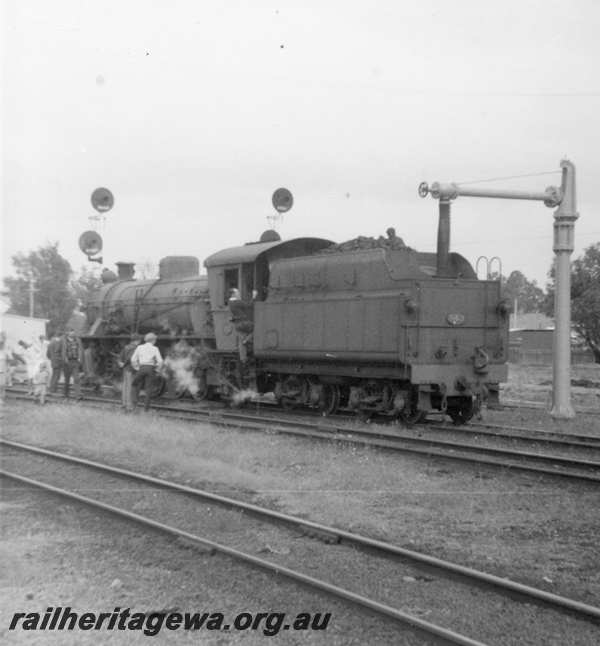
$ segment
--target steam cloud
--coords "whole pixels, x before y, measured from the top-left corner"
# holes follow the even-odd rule
[[[232,402],[234,406],[240,406],[245,403],[252,400],[260,397],[260,395],[257,391],[248,388],[244,389],[235,391],[232,397]]]
[[[165,360],[165,367],[171,374],[174,379],[178,389],[186,389],[192,396],[196,396],[199,390],[199,383],[194,374],[194,361],[190,350],[189,354],[182,356],[168,356]]]

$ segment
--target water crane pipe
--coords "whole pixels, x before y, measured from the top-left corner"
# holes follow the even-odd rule
[[[438,252],[437,276],[447,275],[450,240],[450,202],[460,196],[543,201],[546,206],[551,208],[558,207],[554,214],[554,233],[553,250],[556,256],[555,324],[553,350],[553,400],[551,415],[557,419],[569,419],[575,417],[570,398],[570,377],[571,363],[570,340],[570,257],[574,248],[574,224],[578,216],[576,209],[575,166],[568,160],[561,160],[562,179],[560,188],[551,186],[542,191],[504,190],[500,189],[470,188],[454,183],[445,183],[433,182],[430,187],[426,182],[420,184],[418,190],[420,196],[425,197],[429,194],[439,201]]]
[[[562,198],[561,192],[559,188],[553,186],[549,187],[543,192],[536,192],[517,190],[508,190],[464,187],[458,184],[452,183],[443,183],[435,182],[429,187],[426,183],[422,183],[419,187],[419,193],[423,198],[429,193],[434,199],[451,200],[459,196],[480,197],[506,199],[515,199],[543,201],[547,206],[552,207],[558,206]]]

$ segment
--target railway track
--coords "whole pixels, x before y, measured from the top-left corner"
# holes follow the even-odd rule
[[[504,409],[513,410],[517,409],[538,410],[547,410],[547,405],[543,403],[534,401],[505,400],[500,404],[500,409]],[[576,408],[574,412],[578,415],[600,416],[600,409],[592,408]]]
[[[595,449],[600,449],[600,435],[582,434],[567,434],[544,430],[525,427],[509,426],[471,421],[467,426],[454,426],[432,423],[425,428],[436,430],[442,430],[450,434],[476,435],[496,437],[512,441],[522,441],[574,448]]]
[[[544,630],[545,622],[565,621],[556,616],[566,612],[585,634],[600,625],[600,608],[543,590],[335,527],[324,525],[174,482],[57,452],[0,439],[2,461],[1,476],[112,514],[246,563],[352,603],[450,643],[473,646],[483,644],[479,636],[467,637],[463,632],[477,631],[470,620],[471,606],[475,598],[481,612],[496,613],[500,602],[508,622],[513,621],[506,604],[514,603],[516,616],[520,616],[520,603],[535,604],[540,609],[532,629],[530,614],[525,620],[524,631]],[[354,581],[364,581],[364,571],[379,580],[378,573],[389,580],[383,591],[383,599],[375,598],[372,590],[355,590]],[[269,560],[258,557],[264,530],[273,545],[293,545],[293,550],[270,550],[274,556]],[[427,620],[398,608],[413,604],[415,594],[436,621]],[[314,567],[315,558],[320,572],[331,572],[327,579],[314,577],[299,566],[308,563]],[[236,537],[236,526],[243,530],[245,550],[240,549],[239,540],[229,545],[222,539]],[[435,622],[448,616],[448,605],[453,626],[447,627]],[[485,619],[475,621],[486,640]],[[489,643],[505,644],[503,635],[499,635]],[[211,534],[197,534],[199,525]],[[145,516],[136,512],[140,509],[150,510]],[[86,496],[91,490],[97,494],[92,498]],[[547,643],[540,632],[541,643]]]
[[[483,465],[592,482],[600,482],[600,444],[585,436],[577,436],[571,441],[570,436],[542,437],[539,432],[530,431],[526,434],[496,429],[458,430],[463,433],[473,433],[469,442],[441,437],[430,437],[424,432],[381,425],[344,426],[320,417],[286,417],[270,412],[257,413],[221,408],[198,407],[171,404],[153,403],[152,410],[166,418],[194,422],[205,419],[208,423],[247,429],[320,439],[350,442],[390,450]],[[493,446],[488,442],[474,441],[476,434],[485,436],[486,440],[502,437],[521,442],[529,441],[546,443],[557,440],[554,444],[596,452],[597,460],[561,454],[542,452],[538,450],[520,450],[512,446]],[[117,401],[87,395],[83,398],[87,405],[100,406],[114,406]],[[450,434],[457,431],[455,426],[430,425],[430,429]],[[9,396],[24,400],[29,399],[20,392],[11,391]]]
[[[453,443],[463,443],[469,446],[488,448],[492,450],[497,448],[526,453],[537,453],[542,452],[571,460],[578,460],[596,462],[600,461],[600,437],[580,435],[563,434],[549,431],[530,429],[519,429],[499,426],[471,424],[459,427],[441,424],[429,423],[422,426],[398,430],[398,437],[415,438],[425,438],[433,442],[438,441],[449,441]]]

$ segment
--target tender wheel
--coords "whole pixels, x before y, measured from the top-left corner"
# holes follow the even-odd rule
[[[420,410],[411,408],[404,408],[400,413],[398,417],[406,426],[411,426],[420,422],[424,420],[426,413]]]
[[[294,375],[290,375],[283,382],[280,398],[280,405],[286,410],[292,410],[302,405],[306,398],[307,383],[303,378]]]
[[[321,400],[319,404],[319,409],[324,416],[333,415],[339,407],[341,395],[339,386],[335,385],[324,384],[323,387]]]
[[[455,406],[448,406],[447,413],[451,418],[455,425],[461,425],[466,423],[471,420],[475,412],[475,408],[473,398],[469,397],[461,398],[461,402]]]

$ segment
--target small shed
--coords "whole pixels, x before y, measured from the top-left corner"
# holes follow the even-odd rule
[[[15,314],[5,313],[0,314],[0,330],[6,333],[7,341],[9,346],[17,344],[21,340],[29,344],[39,342],[39,337],[46,334],[46,329],[47,319],[23,316]]]

